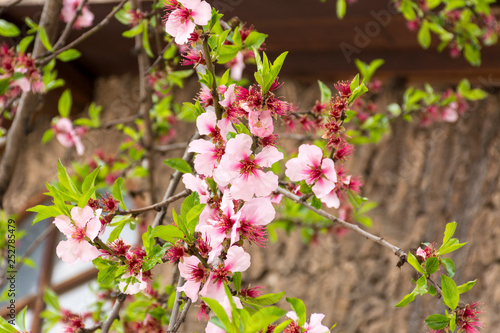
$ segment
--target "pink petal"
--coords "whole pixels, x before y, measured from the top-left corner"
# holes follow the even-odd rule
[[[245,134],[238,134],[233,138],[228,141],[225,152],[229,155],[233,155],[234,159],[239,160],[243,160],[252,154],[251,148],[253,143],[252,139],[249,135]]]
[[[97,236],[102,226],[100,221],[99,218],[95,218],[90,219],[88,223],[87,222],[86,233],[87,237],[89,237],[89,239],[93,241]]]
[[[328,158],[324,158],[321,165],[321,170],[327,179],[331,180],[329,181],[337,182],[337,175],[334,167],[334,163],[332,159]]]
[[[79,257],[76,248],[78,245],[78,243],[74,241],[70,240],[65,240],[67,241],[61,241],[58,245],[56,249],[56,253],[59,258],[63,261],[67,263],[72,265],[76,263]]]
[[[191,302],[196,302],[198,298],[198,295],[200,290],[201,282],[190,281],[188,280],[182,287],[178,287],[176,291],[184,291],[187,297],[188,297],[193,301]]]
[[[284,156],[276,147],[272,146],[268,146],[263,148],[261,152],[256,155],[255,159],[255,163],[256,163],[262,167],[270,167],[276,162],[284,158]]]
[[[227,134],[230,132],[236,133],[229,118],[223,118],[217,122],[217,126],[220,130],[220,133],[225,142],[227,142]]]
[[[332,208],[332,207],[337,209],[340,205],[340,202],[338,197],[336,193],[337,192],[333,190],[328,194],[324,196],[318,198],[328,206],[326,207]]]
[[[323,153],[320,148],[314,145],[304,144],[299,147],[299,155],[298,157],[303,160],[306,164],[315,168],[317,168],[320,164],[323,157]]]
[[[249,116],[249,122],[250,132],[254,135],[261,137],[266,137],[270,135],[274,132],[273,119],[270,111],[250,111]]]
[[[254,198],[248,202],[244,204],[244,205],[239,212],[239,220],[246,221],[254,225],[267,225],[275,218],[276,212],[269,198]]]
[[[244,56],[242,52],[238,52],[231,66],[231,70],[230,75],[233,80],[237,81],[241,80],[244,68],[245,68]]]
[[[198,130],[200,135],[208,135],[212,133],[215,129],[215,127],[217,120],[215,113],[213,110],[206,110],[208,111],[204,113],[197,117],[196,122]]]
[[[53,222],[60,231],[69,238],[70,238],[74,231],[75,231],[75,227],[71,224],[71,221],[69,217],[64,215],[60,215],[55,218]]]
[[[323,314],[313,313],[310,318],[310,319],[307,332],[310,333],[321,333],[330,332],[329,328],[321,324],[321,321],[324,319],[325,315]]]
[[[74,207],[71,211],[71,216],[76,226],[80,228],[85,228],[86,225],[89,220],[94,217],[94,212],[92,208],[88,206],[83,207],[85,208]]]
[[[327,195],[335,188],[335,184],[334,182],[321,177],[317,180],[315,184],[312,188],[313,193],[319,198],[323,197]]]
[[[82,262],[89,262],[98,257],[101,255],[101,252],[95,247],[86,241],[82,241],[78,243],[78,247],[76,248],[77,254]]]
[[[193,10],[192,16],[195,23],[202,26],[207,24],[211,18],[211,6],[205,1],[201,1]]]
[[[242,272],[246,270],[250,267],[250,255],[244,251],[243,247],[235,246],[231,246],[227,253],[227,258],[224,262],[225,267],[227,271],[234,272]]]
[[[235,96],[234,90],[235,88],[235,84],[231,84],[228,88],[224,94],[224,100],[219,102],[220,105],[226,108],[230,106],[234,102],[236,97]]]
[[[298,158],[293,158],[289,160],[285,163],[286,170],[285,171],[285,175],[292,181],[300,181],[306,179],[307,175],[309,174],[306,172],[310,170],[310,168],[306,166],[303,160],[297,157]]]

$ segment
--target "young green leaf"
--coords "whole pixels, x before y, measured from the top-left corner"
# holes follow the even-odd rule
[[[277,307],[266,307],[261,309],[257,312],[252,315],[247,323],[244,333],[249,333],[258,332],[267,328],[271,324],[285,315],[286,311],[281,309]]]
[[[0,35],[6,37],[14,37],[18,36],[21,32],[17,26],[5,20],[1,19],[0,20]]]
[[[53,47],[52,47],[48,37],[45,30],[43,26],[40,26],[38,32],[39,30],[39,36],[40,40],[45,48],[49,51],[53,51]]]
[[[416,296],[415,293],[412,292],[412,293],[405,295],[402,300],[395,305],[395,307],[404,307],[409,303],[410,303],[414,300]]]
[[[70,194],[80,195],[81,194],[76,187],[74,183],[68,174],[66,169],[62,164],[59,158],[58,160],[57,168],[58,170],[58,179],[62,186],[68,190]]]
[[[441,330],[448,326],[450,321],[450,319],[443,315],[439,314],[435,314],[431,315],[425,319],[425,323],[430,329],[435,330]]]
[[[60,98],[59,99],[58,105],[58,109],[60,116],[66,118],[69,116],[72,104],[72,100],[71,91],[67,88],[62,94]]]
[[[182,173],[192,173],[192,169],[190,165],[184,160],[181,158],[171,158],[164,161],[164,163],[168,166]]]
[[[119,204],[122,209],[125,210],[127,209],[125,205],[122,193],[122,190],[123,178],[119,177],[115,182],[113,186],[112,192],[113,198],[121,202]]]
[[[429,28],[429,24],[427,20],[424,19],[418,33],[418,40],[421,46],[425,49],[429,48],[431,41],[431,36]]]
[[[299,318],[297,324],[302,327],[304,324],[306,320],[306,308],[303,301],[297,298],[288,298],[287,296],[286,300],[289,304],[290,303],[293,309]]]
[[[161,225],[154,228],[151,234],[151,237],[155,238],[156,237],[160,238],[164,240],[173,244],[175,243],[177,239],[182,239],[184,238],[184,234],[178,227],[171,225]]]
[[[466,292],[473,288],[477,280],[473,280],[475,281],[468,281],[468,282],[457,287],[459,294],[465,293]]]
[[[55,292],[48,288],[46,288],[45,291],[43,299],[44,299],[45,304],[46,304],[53,308],[54,310],[59,311],[60,309],[60,307],[57,295]]]
[[[322,81],[318,80],[318,84],[320,89],[321,95],[321,103],[326,103],[330,101],[332,93],[331,92],[331,91]]]
[[[60,60],[64,62],[68,62],[79,58],[81,56],[81,52],[75,49],[69,49],[67,50],[62,52],[56,57]]]
[[[25,306],[17,315],[15,320],[17,325],[23,332],[26,331],[26,326],[25,319],[27,310],[27,306]]]
[[[456,284],[453,279],[445,275],[442,275],[442,280],[441,278],[442,285],[443,303],[453,310],[458,306],[459,300],[459,292]]]
[[[232,325],[230,320],[226,312],[219,302],[213,299],[209,298],[202,298],[202,299],[210,308],[225,327],[222,328],[226,330],[226,332],[231,331]]]
[[[424,262],[426,272],[430,275],[436,273],[439,268],[439,261],[437,257],[430,257]]]
[[[451,222],[446,225],[444,234],[443,243],[442,243],[443,245],[447,243],[451,238],[453,236],[457,226],[457,223],[455,222]]]
[[[408,263],[414,267],[417,271],[423,274],[425,274],[425,270],[422,267],[418,261],[412,253],[409,253],[408,256]]]

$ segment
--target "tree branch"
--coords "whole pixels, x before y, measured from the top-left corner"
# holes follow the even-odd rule
[[[132,209],[124,211],[118,211],[114,213],[111,213],[112,216],[123,215],[128,215],[130,214],[135,215],[149,211],[153,210],[157,210],[157,211],[162,207],[171,203],[181,198],[188,196],[191,192],[190,190],[185,190],[181,192],[162,201],[152,205],[136,209]]]
[[[0,166],[0,207],[3,207],[3,198],[10,184],[15,168],[19,154],[23,149],[26,138],[25,130],[35,110],[38,103],[38,96],[29,91],[22,94],[17,111],[10,129],[7,135],[5,151],[2,158]],[[44,27],[48,36],[53,36],[57,28],[58,21],[52,18],[58,17],[61,8],[62,0],[47,0],[44,5],[40,22],[40,26]],[[40,32],[38,32],[35,42],[33,52],[33,58],[37,58],[44,52],[44,48],[40,40]]]
[[[172,333],[176,331],[173,331],[174,327],[177,322],[177,318],[180,306],[182,303],[181,297],[182,293],[182,291],[177,291],[177,289],[176,290],[176,295],[174,303],[168,328],[167,333]],[[177,288],[179,288],[184,284],[184,278],[181,276],[179,276],[177,286]]]
[[[109,22],[114,15],[121,9],[128,0],[122,0],[105,18],[91,29],[84,33],[79,37],[64,47],[60,48],[61,49],[56,50],[44,58],[38,59],[42,57],[41,55],[33,56],[36,60],[37,65],[41,65],[42,66],[46,64],[55,57],[59,54],[67,50],[72,48],[98,31]],[[57,17],[57,13],[56,15],[52,17]]]
[[[392,251],[392,252],[402,260],[406,261],[408,255],[401,249],[391,244],[385,240],[381,237],[372,234],[362,229],[358,226],[347,222],[332,215],[328,213],[323,210],[315,208],[306,202],[303,202],[300,197],[280,187],[275,190],[282,194],[286,197],[300,204],[319,215],[324,217],[335,223],[339,224],[346,228],[351,230],[373,241],[376,243],[385,247]]]
[[[122,294],[118,295],[117,300],[113,307],[112,311],[109,316],[106,320],[102,325],[101,333],[108,333],[109,330],[115,319],[119,318],[119,312],[126,298],[126,294]]]

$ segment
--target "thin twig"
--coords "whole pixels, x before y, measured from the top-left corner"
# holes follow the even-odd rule
[[[175,324],[175,325],[172,330],[171,333],[175,333],[184,321],[188,311],[192,303],[191,299],[188,299],[183,309],[181,314]]]
[[[79,16],[81,16],[83,8],[89,0],[83,0],[81,2],[76,10],[75,14],[71,21],[67,23],[63,32],[53,47],[56,50],[62,45],[65,43],[75,23]]]
[[[301,197],[298,196],[280,187],[275,190],[282,194],[286,197],[300,204],[319,215],[324,217],[328,219],[333,222],[338,223],[344,227],[353,231],[389,249],[402,260],[406,261],[408,256],[403,250],[398,247],[391,244],[385,240],[381,237],[372,234],[362,229],[358,226],[347,222],[324,211],[325,210],[317,209],[306,202],[301,201]]]
[[[100,128],[109,129],[116,125],[118,125],[133,122],[139,118],[140,116],[137,114],[125,118],[112,120],[106,123],[101,125]]]
[[[182,291],[178,291],[176,288],[176,294],[174,304],[172,311],[168,328],[167,333],[171,333],[175,331],[172,330],[177,322],[176,318],[177,318],[180,306],[182,303],[181,297],[182,295]],[[184,283],[184,278],[180,275],[178,280],[177,287],[177,288],[181,288]]]
[[[84,33],[79,37],[64,47],[60,48],[61,49],[56,50],[46,57],[45,58],[37,59],[36,64],[42,66],[48,63],[48,62],[59,54],[65,51],[74,47],[78,44],[86,39],[98,31],[108,23],[111,19],[124,5],[128,0],[122,0],[105,18],[91,29]]]
[[[222,109],[219,103],[218,87],[217,86],[215,69],[211,59],[208,43],[209,34],[205,32],[202,36],[202,47],[205,60],[205,64],[208,71],[212,73],[213,79],[211,90],[211,94],[213,99],[213,103],[215,110],[216,116],[218,120],[222,119]]]
[[[118,211],[114,213],[111,213],[112,216],[123,215],[135,215],[149,211],[153,210],[157,210],[157,211],[162,207],[171,203],[181,198],[188,196],[191,192],[190,190],[185,190],[173,196],[172,196],[167,199],[152,205],[136,209],[132,209],[123,211]]]
[[[102,327],[101,333],[107,333],[109,330],[115,319],[117,319],[119,315],[119,312],[126,298],[126,294],[122,294],[118,295],[117,300],[113,307],[112,311],[109,316],[103,324]]]
[[[173,42],[173,38],[164,48],[153,63],[147,70],[144,75],[148,75],[150,72],[163,58],[164,53],[169,49]]]

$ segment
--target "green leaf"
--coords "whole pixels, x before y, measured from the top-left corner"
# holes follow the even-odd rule
[[[18,333],[18,330],[7,321],[7,320],[2,317],[0,317],[0,329],[2,329],[2,332],[9,333]]]
[[[42,143],[46,143],[50,141],[53,137],[54,135],[54,131],[51,129],[49,129],[45,131],[43,136],[42,139]]]
[[[62,94],[60,98],[59,99],[58,105],[58,109],[60,116],[66,118],[69,116],[72,104],[72,100],[71,91],[67,88]]]
[[[82,184],[82,193],[83,193],[87,192],[90,188],[94,187],[95,180],[101,168],[101,166],[98,166],[92,173],[86,176]]]
[[[27,331],[26,328],[25,322],[25,318],[27,310],[27,306],[26,306],[17,314],[16,319],[16,323],[19,328],[23,331]]]
[[[238,46],[234,45],[222,45],[218,51],[218,61],[216,61],[220,64],[224,64],[230,61],[235,58],[240,49]]]
[[[113,229],[109,236],[108,241],[108,242],[112,242],[117,239],[120,235],[122,231],[126,224],[126,221],[124,221],[121,223]]]
[[[60,307],[57,295],[55,292],[48,288],[46,288],[45,291],[43,299],[44,299],[45,304],[46,304],[53,308],[54,310],[59,311],[60,311]]]
[[[133,28],[122,33],[122,36],[127,38],[131,38],[143,32],[144,26],[143,24],[139,24],[134,27]]]
[[[258,49],[262,44],[264,42],[268,35],[264,34],[265,33],[260,33],[256,31],[252,31],[247,37],[245,40],[244,44],[245,48],[249,49],[254,47]]]
[[[17,47],[18,52],[25,53],[27,49],[32,42],[34,40],[35,36],[26,36],[20,41]]]
[[[142,38],[143,47],[147,55],[152,58],[154,57],[154,55],[152,51],[150,46],[147,21],[145,19],[144,24],[144,26]]]
[[[283,331],[292,321],[293,320],[289,319],[281,323],[274,328],[273,333],[279,333]]]
[[[443,315],[439,314],[435,314],[431,315],[425,319],[425,323],[430,329],[435,330],[441,330],[448,326],[450,321],[450,319]]]
[[[112,284],[114,281],[116,277],[116,273],[117,273],[119,268],[117,265],[113,265],[99,270],[97,279],[98,283],[99,283],[104,286],[108,286]]]
[[[453,236],[457,226],[457,223],[455,222],[451,222],[446,225],[444,235],[443,241],[443,245],[447,243],[452,237]]]
[[[199,194],[196,192],[194,192],[184,199],[181,205],[181,210],[180,212],[182,217],[185,218],[190,210],[201,202],[199,200]]]
[[[449,277],[445,275],[442,275],[442,280],[441,278],[442,285],[443,303],[448,306],[451,310],[455,310],[458,305],[459,301],[459,294],[458,289],[454,280]]]
[[[425,270],[422,267],[418,261],[412,253],[408,253],[408,263],[414,267],[417,271],[423,274],[425,274]]]
[[[337,0],[336,6],[336,10],[337,16],[340,20],[341,19],[345,16],[346,10],[346,1],[344,0]]]
[[[0,35],[6,37],[14,37],[19,36],[20,32],[19,28],[15,25],[9,22],[2,19],[0,19]]]
[[[39,27],[38,33],[39,31],[39,36],[40,40],[45,48],[49,51],[53,51],[54,50],[51,44],[44,28],[45,27]]]
[[[261,309],[252,315],[247,323],[244,333],[251,333],[258,332],[265,329],[269,325],[282,317],[286,314],[286,311],[281,309],[277,307],[267,307]]]
[[[182,173],[192,173],[192,169],[190,165],[184,160],[181,158],[171,158],[164,161],[164,163],[168,166]]]
[[[80,195],[81,193],[79,192],[71,178],[69,176],[66,169],[62,164],[59,158],[58,160],[57,168],[58,170],[58,178],[60,183],[68,190],[73,194]]]
[[[119,177],[115,182],[113,186],[112,193],[112,194],[115,199],[120,201],[120,204],[119,204],[122,209],[125,210],[127,209],[125,205],[122,193],[122,190],[123,178]]]
[[[455,266],[453,260],[448,258],[444,258],[441,262],[445,268],[449,277],[453,277],[455,273]]]
[[[205,206],[205,204],[200,204],[198,205],[197,205],[191,209],[189,211],[186,216],[185,223],[186,221],[188,232],[189,230],[190,234],[194,234],[195,229],[198,224],[198,221],[199,217]]]
[[[278,293],[271,293],[267,294],[251,299],[250,299],[253,304],[264,305],[270,305],[278,303],[282,298],[285,294],[285,292],[282,292]]]
[[[175,243],[177,239],[182,239],[184,238],[184,234],[178,227],[171,225],[159,225],[152,230],[151,237],[153,238],[157,237],[162,239],[173,244]]]
[[[439,261],[437,257],[430,257],[424,262],[426,272],[430,275],[430,274],[434,274],[439,268]]]
[[[241,272],[235,272],[233,275],[233,283],[237,292],[239,292],[241,288]]]
[[[64,51],[57,56],[58,59],[64,62],[68,62],[79,58],[81,56],[81,52],[75,49],[69,49],[65,51]]]
[[[468,281],[468,282],[457,287],[459,294],[462,294],[468,291],[473,288],[477,280],[473,280],[475,281]]]
[[[398,117],[402,112],[401,108],[398,103],[393,103],[387,106],[387,109],[394,117]]]
[[[425,49],[429,48],[431,41],[431,36],[429,28],[429,24],[427,20],[424,19],[418,33],[418,40],[421,46]]]
[[[83,208],[87,205],[89,200],[94,194],[97,188],[96,186],[93,187],[87,190],[87,192],[83,193],[78,202],[78,207]]]
[[[404,297],[401,301],[396,304],[395,307],[405,307],[406,305],[414,300],[416,296],[414,293],[410,293],[405,296]]]
[[[475,66],[479,66],[481,63],[481,57],[479,47],[468,43],[469,44],[465,44],[464,51],[464,55],[466,59],[471,65]]]
[[[298,325],[302,327],[304,324],[306,320],[306,308],[302,300],[301,300],[297,298],[288,298],[287,296],[286,300],[289,304],[290,303],[293,309],[297,315],[298,317]]]
[[[320,89],[321,95],[321,103],[326,103],[330,101],[332,93],[331,92],[331,91],[322,81],[318,80],[318,84]]]
[[[227,331],[231,331],[232,325],[230,320],[226,312],[219,302],[213,299],[207,298],[202,298],[202,299],[210,308],[221,322],[222,323],[224,327],[221,327]]]

